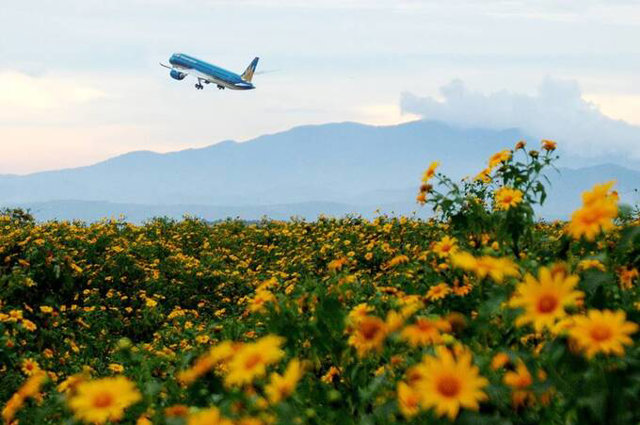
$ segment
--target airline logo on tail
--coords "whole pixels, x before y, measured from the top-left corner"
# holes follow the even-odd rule
[[[241,76],[242,79],[247,82],[251,82],[252,79],[259,60],[259,58],[257,57],[253,59],[253,60]]]

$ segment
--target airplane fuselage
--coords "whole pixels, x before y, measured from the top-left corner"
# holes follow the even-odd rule
[[[256,88],[251,82],[245,80],[239,75],[235,73],[185,54],[177,53],[171,56],[169,61],[173,70],[184,75],[180,78],[178,74],[172,74],[173,79],[182,79],[187,75],[195,76],[200,82],[211,83],[215,84],[220,88],[226,88],[234,90],[248,90]]]

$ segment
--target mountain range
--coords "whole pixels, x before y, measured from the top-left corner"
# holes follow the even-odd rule
[[[431,161],[440,160],[444,172],[454,177],[477,174],[492,153],[512,146],[522,138],[537,146],[538,142],[516,129],[494,130],[478,128],[463,128],[432,121],[416,121],[393,126],[372,126],[354,123],[340,123],[297,127],[284,132],[263,136],[244,142],[224,141],[207,147],[161,154],[148,151],[131,152],[90,166],[24,175],[0,175],[0,206],[30,208],[38,219],[80,219],[89,221],[123,214],[130,220],[138,222],[156,216],[180,217],[185,213],[213,220],[233,217],[256,219],[265,216],[282,220],[296,215],[312,220],[322,213],[339,216],[351,213],[373,216],[376,211],[425,215],[429,213],[415,204],[415,196],[421,174]],[[566,217],[580,202],[580,193],[596,183],[615,179],[623,201],[637,204],[640,185],[640,166],[628,168],[612,163],[584,166],[561,152],[563,166],[548,174],[551,184],[549,200],[540,213],[547,218]]]

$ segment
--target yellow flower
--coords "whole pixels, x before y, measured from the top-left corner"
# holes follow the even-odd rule
[[[478,181],[485,183],[490,183],[492,179],[491,178],[491,171],[493,171],[489,168],[485,168],[487,169],[484,169],[475,176],[473,180]]]
[[[230,341],[224,341],[210,349],[210,351],[196,360],[193,366],[189,369],[178,373],[177,378],[183,384],[189,385],[197,379],[210,371],[214,366],[231,358],[235,352],[239,347],[239,345],[235,345]]]
[[[379,318],[374,316],[365,316],[357,322],[348,340],[348,344],[356,348],[359,357],[364,357],[371,351],[381,351],[388,332],[385,322]]]
[[[592,205],[602,200],[609,200],[617,202],[617,196],[611,190],[616,181],[611,181],[601,184],[595,184],[591,191],[587,191],[582,194],[583,205],[588,206]]]
[[[521,361],[519,361],[515,371],[510,371],[505,374],[502,381],[507,385],[512,388],[512,402],[515,407],[523,405],[528,401],[532,403],[535,399],[535,396],[530,387],[533,383],[533,379],[525,364]]]
[[[578,265],[578,269],[585,270],[593,268],[597,269],[601,271],[606,271],[606,267],[598,260],[594,259],[584,259],[586,260],[581,260]]]
[[[432,250],[435,253],[441,258],[449,257],[448,256],[457,250],[457,238],[452,238],[448,236],[444,236],[440,241],[434,243]]]
[[[47,379],[48,376],[46,372],[39,369],[29,377],[12,397],[7,401],[0,414],[7,424],[11,423],[16,414],[22,407],[26,399],[31,398],[36,398],[38,401],[41,397],[39,393],[41,387]]]
[[[265,387],[265,392],[271,404],[276,404],[292,395],[303,373],[303,369],[299,360],[293,359],[289,364],[284,374],[272,373],[270,377],[270,382]]]
[[[17,412],[21,409],[23,405],[25,400],[19,393],[15,393],[6,403],[1,412],[1,415],[4,420],[6,424],[11,424]]]
[[[439,162],[435,161],[430,164],[428,168],[424,173],[422,178],[422,182],[426,183],[427,182],[432,178],[434,177],[435,173],[435,171],[440,164]]]
[[[148,415],[147,414],[143,414],[137,419],[136,424],[137,425],[151,425],[153,424]]]
[[[249,306],[249,311],[253,313],[256,312],[261,312],[265,311],[266,304],[271,302],[275,302],[276,299],[273,293],[268,290],[260,289],[256,291],[256,293],[253,299],[251,299]]]
[[[575,239],[579,239],[583,237],[589,241],[593,241],[599,233],[608,231],[614,228],[614,219],[618,216],[617,195],[609,191],[614,182],[610,182],[602,185],[595,185],[591,191],[583,193],[583,206],[572,213],[571,220],[567,228],[569,234]]]
[[[393,258],[387,263],[387,267],[391,268],[401,264],[404,264],[409,262],[409,257],[405,255],[398,255]]]
[[[560,273],[552,274],[550,269],[542,266],[538,272],[538,279],[529,274],[525,276],[524,281],[518,284],[514,294],[508,304],[514,308],[523,308],[525,312],[516,319],[516,324],[520,326],[531,323],[538,332],[545,328],[551,330],[556,322],[566,316],[565,307],[574,306],[584,294],[580,291],[573,290],[579,281],[579,276]]]
[[[340,371],[337,367],[333,366],[331,366],[327,372],[321,377],[321,381],[325,383],[329,384],[333,382],[334,377],[339,376],[341,372]]]
[[[426,295],[426,298],[431,301],[434,301],[445,298],[451,291],[451,290],[447,284],[443,282],[437,285],[432,286],[428,291]]]
[[[402,327],[404,323],[404,318],[401,314],[394,310],[390,310],[387,314],[385,320],[385,324],[387,333],[392,333],[396,331]]]
[[[35,373],[40,371],[40,367],[38,363],[34,360],[29,358],[27,358],[22,361],[21,369],[24,374],[28,376],[30,376],[34,374]]]
[[[629,289],[633,288],[633,284],[634,280],[638,278],[639,274],[638,270],[635,268],[631,268],[625,267],[620,269],[619,276],[620,280],[620,284],[623,289]]]
[[[115,363],[113,363],[108,365],[108,369],[113,372],[116,373],[121,373],[124,371],[124,367],[122,365]]]
[[[406,340],[411,346],[415,347],[424,346],[430,344],[436,344],[442,342],[441,332],[448,332],[451,330],[451,326],[448,321],[440,319],[431,319],[420,317],[418,317],[413,325],[406,326],[401,333],[402,338]]]
[[[557,143],[553,141],[545,139],[543,139],[541,143],[542,143],[542,147],[543,149],[548,151],[552,151],[556,149]]]
[[[523,194],[520,190],[507,187],[503,187],[495,191],[495,208],[501,210],[507,210],[518,205],[522,200]]]
[[[468,271],[473,271],[480,279],[489,276],[498,283],[502,283],[506,277],[519,276],[519,270],[515,263],[507,258],[498,258],[489,256],[475,257],[469,253],[465,252],[453,253],[451,259],[453,264],[458,267]]]
[[[33,322],[27,319],[23,319],[22,324],[25,329],[32,332],[36,330],[37,329],[37,325]]]
[[[269,335],[260,339],[254,343],[249,343],[242,346],[234,355],[228,363],[228,373],[225,378],[225,383],[229,386],[249,384],[255,379],[265,375],[267,366],[277,362],[284,356],[284,351],[280,348],[284,342],[284,338],[273,335]]]
[[[493,356],[491,363],[491,367],[493,370],[497,370],[503,368],[510,360],[509,356],[505,353],[504,352],[500,352]]]
[[[78,385],[76,394],[69,399],[68,403],[76,418],[84,422],[94,424],[101,424],[111,421],[117,421],[123,418],[125,409],[141,400],[141,395],[134,383],[125,377],[110,377],[81,383]]]
[[[569,330],[569,334],[572,339],[585,353],[588,358],[591,358],[598,353],[613,354],[620,356],[624,355],[624,345],[632,345],[634,341],[628,336],[638,331],[638,325],[632,322],[626,321],[626,314],[622,311],[617,311],[613,312],[609,310],[591,310],[585,315],[574,316],[574,324]]]
[[[511,158],[512,154],[510,150],[506,149],[492,155],[490,158],[489,163],[489,169],[493,169],[494,168],[498,165],[509,160]]]
[[[231,425],[234,423],[232,421],[226,418],[222,417],[219,410],[215,406],[207,409],[198,411],[188,416],[187,425]]]
[[[373,307],[370,306],[365,303],[361,303],[354,307],[349,313],[347,317],[347,324],[354,324],[358,322],[362,319],[366,317],[369,313],[373,311]]]
[[[60,383],[57,387],[58,392],[68,395],[76,390],[78,385],[82,382],[86,381],[88,378],[88,374],[79,373],[72,375],[68,376],[64,381]]]
[[[406,383],[402,381],[398,383],[397,390],[397,396],[399,409],[405,418],[410,418],[414,416],[419,413],[420,405],[420,396],[417,391],[410,386]]]
[[[434,409],[438,416],[447,416],[451,420],[455,419],[461,408],[479,410],[479,402],[487,399],[487,395],[481,390],[488,385],[488,380],[479,374],[479,369],[473,365],[471,353],[467,350],[462,350],[455,359],[451,352],[444,348],[439,348],[436,356],[426,356],[422,361],[419,367],[421,369],[420,374],[413,386],[420,395],[420,405],[426,409]]]
[[[343,266],[347,263],[348,259],[344,257],[341,258],[333,260],[329,263],[327,267],[329,271],[336,271],[341,270]]]

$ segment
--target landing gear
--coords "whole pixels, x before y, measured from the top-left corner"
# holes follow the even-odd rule
[[[225,87],[221,85],[217,85],[218,89],[221,90],[225,89]]]
[[[205,87],[199,83],[196,83],[195,86],[196,89],[201,90]]]

